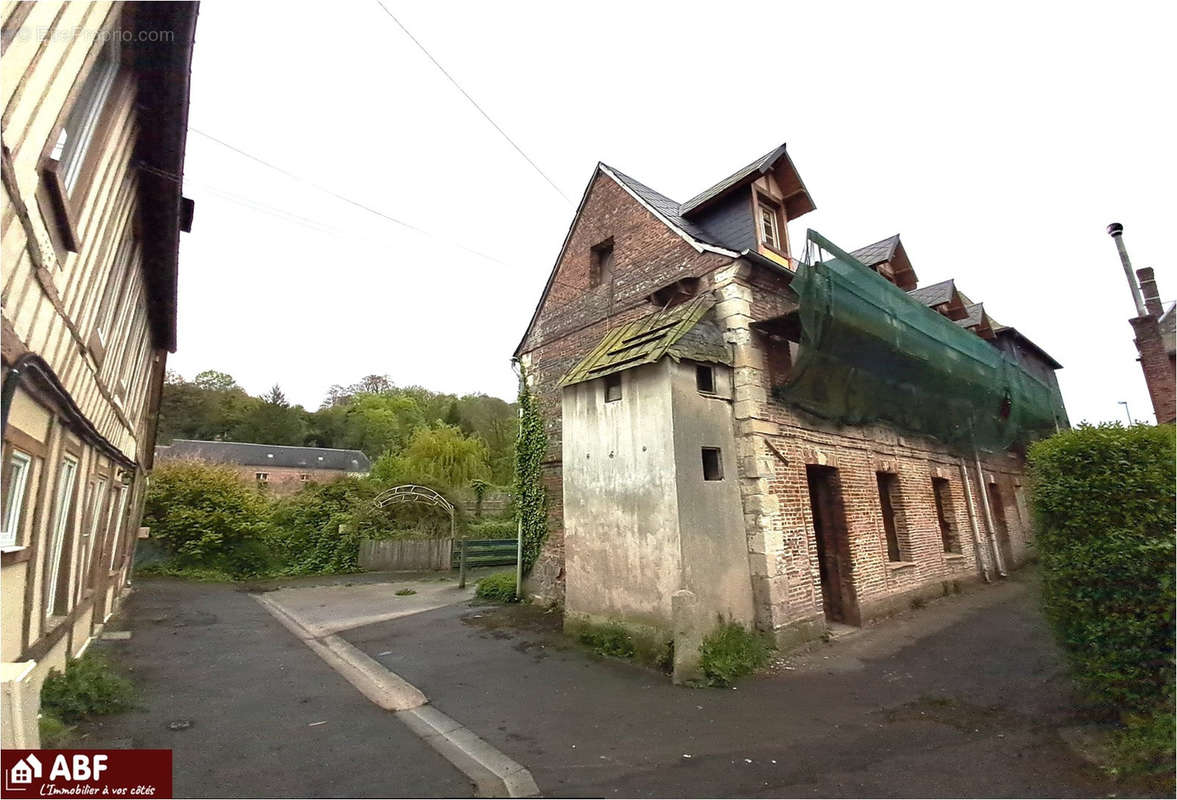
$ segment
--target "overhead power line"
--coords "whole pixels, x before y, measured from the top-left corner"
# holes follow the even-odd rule
[[[297,181],[305,184],[340,201],[383,219],[433,239],[444,242],[452,246],[503,266],[511,266],[500,259],[475,249],[466,246],[454,240],[441,237],[428,230],[390,215],[314,181],[274,164],[217,137],[195,128],[189,128],[190,131],[257,163]]]
[[[458,82],[429,51],[384,4],[383,0],[375,0],[380,7],[453,85],[478,111],[487,121],[547,183],[572,206],[573,202],[560,188],[536,163],[503,129]]]

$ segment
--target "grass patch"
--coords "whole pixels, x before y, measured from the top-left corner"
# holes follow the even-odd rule
[[[164,561],[135,567],[134,572],[136,576],[150,577],[155,576],[179,578],[201,582],[238,582],[238,578],[228,572],[218,568],[186,565],[182,565],[174,561]]]
[[[95,716],[117,713],[131,708],[134,692],[130,681],[118,674],[108,660],[90,649],[81,658],[70,661],[63,673],[53,669],[46,678],[41,694],[42,720],[52,717],[65,726]]]
[[[605,623],[607,624],[586,626],[578,635],[578,641],[599,655],[620,658],[631,658],[636,654],[637,648],[631,635],[624,627],[615,623]]]
[[[67,725],[59,718],[53,714],[43,710],[40,715],[38,722],[41,747],[47,749],[66,749],[70,744],[74,726]]]
[[[1136,778],[1141,777],[1167,778],[1169,783],[1173,782],[1175,751],[1174,745],[1175,729],[1174,714],[1171,706],[1147,715],[1128,715],[1124,722],[1124,728],[1113,738],[1110,752],[1113,764],[1109,771],[1116,777]]]
[[[476,596],[482,599],[506,603],[516,602],[516,578],[514,572],[498,572],[485,577],[478,581],[475,592]]]
[[[417,593],[414,589],[408,588],[403,588],[393,593],[397,596],[409,596],[414,595]]]
[[[720,687],[730,686],[735,680],[751,673],[767,664],[772,646],[766,637],[756,632],[748,630],[737,622],[722,623],[702,641],[700,665],[708,685]]]

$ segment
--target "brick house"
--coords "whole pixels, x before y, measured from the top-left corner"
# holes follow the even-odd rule
[[[369,459],[363,452],[356,450],[213,441],[175,439],[170,445],[156,447],[156,460],[160,463],[184,460],[196,460],[229,466],[239,474],[243,482],[264,487],[277,494],[291,494],[310,483],[329,483],[348,476],[360,477],[369,473],[371,466]]]
[[[152,457],[167,355],[176,348],[176,299],[181,233],[190,230],[194,205],[182,195],[191,62],[198,3],[21,2],[2,5],[3,56],[2,333],[3,388],[2,523],[0,527],[0,697],[0,741],[3,747],[37,748],[40,688],[50,669],[61,669],[95,640],[126,594]]]
[[[604,163],[597,165],[517,353],[544,413],[549,440],[544,472],[550,507],[549,536],[529,580],[532,593],[564,603],[566,624],[616,619],[640,634],[676,641],[676,676],[691,675],[699,639],[720,615],[755,625],[785,645],[817,636],[830,625],[856,625],[952,588],[953,583],[1003,574],[1026,559],[1032,547],[1019,442],[985,452],[951,445],[897,422],[834,423],[783,400],[794,367],[806,357],[795,277],[800,273],[786,225],[815,207],[783,145],[681,205]],[[1067,425],[1054,375],[1059,364],[1015,329],[999,324],[948,280],[922,288],[901,241],[896,235],[843,256],[873,287],[949,340],[963,335],[990,362],[1028,382],[1053,404],[1038,428]],[[992,414],[1009,415],[1009,395]]]

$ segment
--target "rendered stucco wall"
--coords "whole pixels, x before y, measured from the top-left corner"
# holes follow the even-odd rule
[[[622,400],[605,403],[603,378],[564,388],[562,401],[564,428],[563,445],[566,594],[564,607],[570,619],[618,620],[668,633],[672,627],[671,595],[680,587],[679,518],[668,360],[622,372]]]
[[[696,383],[696,365],[693,361],[676,363],[668,359],[664,362],[672,375],[673,424],[683,572],[682,586],[695,594],[702,626],[712,628],[719,617],[747,624],[754,618],[732,417],[731,404],[731,369],[722,365],[714,365],[715,392],[708,395],[699,392]],[[704,480],[701,449],[720,448],[722,460],[722,480]]]

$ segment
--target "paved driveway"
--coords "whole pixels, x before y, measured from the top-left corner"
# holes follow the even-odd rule
[[[424,691],[434,704],[530,769],[544,794],[570,796],[883,796],[954,797],[1101,796],[1109,786],[1062,744],[1056,729],[1075,721],[1069,685],[1036,605],[1036,587],[1025,578],[938,603],[789,661],[774,676],[743,682],[734,690],[676,688],[651,671],[620,662],[597,659],[560,642],[555,615],[455,606],[345,632],[341,635]]]
[[[775,674],[741,683],[735,690],[677,688],[651,670],[586,654],[561,639],[557,617],[540,609],[473,605],[451,585],[427,581],[412,585],[417,595],[395,596],[403,580],[377,576],[304,582],[275,596],[323,629],[335,632],[425,692],[431,704],[530,770],[543,794],[555,796],[1101,796],[1115,789],[1062,745],[1057,729],[1077,720],[1061,662],[1038,612],[1033,578],[1024,575],[1000,585],[943,601],[780,664]],[[470,781],[393,717],[370,703],[243,591],[220,585],[144,580],[128,606],[129,642],[108,642],[135,671],[143,707],[92,729],[87,744],[174,748],[177,796],[460,796],[471,794]],[[342,624],[443,602],[454,603],[347,629]],[[187,729],[169,730],[175,720],[192,720]]]
[[[86,728],[80,747],[125,747],[173,749],[174,791],[177,797],[414,797],[469,796],[471,782],[392,715],[376,707],[280,624],[247,593],[230,585],[139,579],[127,607],[112,627],[132,630],[131,640],[100,643],[130,670],[138,692],[138,708]],[[186,722],[189,726],[173,731],[168,724]]]

